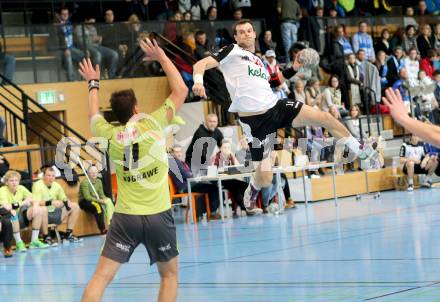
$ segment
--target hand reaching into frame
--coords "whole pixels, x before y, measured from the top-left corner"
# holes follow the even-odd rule
[[[145,54],[144,61],[157,61],[161,62],[165,57],[166,59],[166,55],[162,48],[158,45],[157,41],[153,39],[153,41],[147,38],[144,40],[140,40],[139,44],[141,48]]]
[[[91,80],[99,80],[100,78],[100,69],[98,63],[94,68],[90,59],[91,58],[84,58],[79,64],[80,67],[79,70],[80,75],[88,82]]]

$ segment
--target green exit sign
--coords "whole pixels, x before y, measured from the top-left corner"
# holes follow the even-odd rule
[[[37,93],[37,97],[39,104],[44,105],[51,104],[55,104],[57,101],[57,95],[56,91],[51,90],[49,91],[41,91]]]

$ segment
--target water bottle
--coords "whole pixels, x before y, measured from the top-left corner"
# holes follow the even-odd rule
[[[202,222],[205,223],[207,222],[207,213],[203,213],[202,216]]]
[[[278,215],[280,212],[279,205],[276,203],[272,202],[267,208],[268,212],[273,215]]]

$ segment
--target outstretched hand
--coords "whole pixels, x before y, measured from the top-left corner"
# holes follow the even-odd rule
[[[144,61],[162,61],[165,57],[166,59],[166,55],[162,48],[158,45],[157,41],[153,39],[153,41],[147,38],[143,40],[140,40],[139,44],[141,48],[145,54]]]
[[[80,67],[79,70],[80,75],[87,81],[94,80],[99,80],[100,78],[100,69],[98,63],[94,68],[90,59],[91,58],[84,58],[79,64]]]
[[[398,122],[402,122],[404,120],[409,117],[407,108],[404,103],[401,95],[399,90],[395,90],[395,92],[392,88],[388,88],[385,92],[386,97],[382,97],[382,99],[385,105],[387,105],[390,109],[391,114],[394,119]]]

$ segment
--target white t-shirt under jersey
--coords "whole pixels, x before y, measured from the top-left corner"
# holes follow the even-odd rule
[[[273,92],[270,86],[269,81],[270,75],[259,57],[235,44],[231,44],[221,49],[218,53],[212,56],[220,63],[219,68],[222,72],[225,80],[226,86],[231,98],[232,102],[229,108],[229,112],[245,112],[249,113],[267,110],[276,105],[277,97]]]

